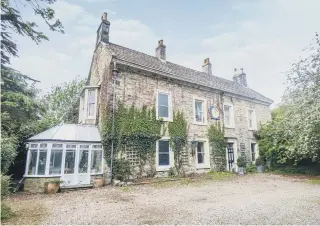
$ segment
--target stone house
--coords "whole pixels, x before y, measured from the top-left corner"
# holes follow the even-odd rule
[[[155,107],[157,118],[167,122],[173,121],[173,111],[183,111],[188,124],[188,138],[190,144],[194,144],[195,154],[190,151],[186,151],[185,169],[190,172],[203,172],[214,168],[207,135],[208,127],[219,122],[223,123],[225,130],[225,137],[228,143],[226,150],[226,165],[228,170],[237,170],[236,159],[241,154],[246,156],[247,161],[255,161],[259,153],[254,134],[261,124],[271,119],[270,107],[272,100],[260,94],[247,86],[246,75],[243,70],[234,70],[232,81],[212,75],[212,67],[209,58],[205,59],[202,67],[204,71],[197,71],[171,62],[166,60],[166,47],[163,40],[158,41],[155,51],[156,55],[152,56],[109,42],[110,23],[107,19],[107,14],[103,13],[102,20],[97,32],[97,39],[87,82],[80,97],[79,122],[78,128],[84,126],[93,125],[98,131],[101,126],[103,110],[107,106],[112,106],[113,102],[119,100],[127,106],[133,105],[139,109],[143,106]],[[169,144],[170,134],[166,133],[156,144],[155,167],[159,176],[165,174],[173,165],[174,157]],[[76,154],[87,138],[84,138],[75,143],[76,155],[72,159],[75,171],[79,170],[80,154]],[[85,160],[90,163],[88,169],[88,180],[84,183],[89,183],[92,176],[89,170],[92,160],[97,158],[92,151],[95,144],[91,142]],[[65,163],[67,143],[63,141],[64,151],[61,155],[61,168]],[[44,142],[45,140],[30,138],[29,142]],[[106,162],[99,173],[107,172]],[[47,164],[51,165],[48,152]],[[81,183],[77,178],[73,184]],[[47,166],[46,176],[51,166]],[[97,159],[102,159],[101,153]],[[134,162],[138,160],[128,158]],[[63,178],[62,174],[57,174]],[[28,160],[30,165],[30,156]]]

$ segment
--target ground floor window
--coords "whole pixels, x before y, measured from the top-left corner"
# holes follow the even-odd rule
[[[197,145],[197,163],[200,164],[204,164],[205,158],[204,146],[204,142],[198,142]]]
[[[80,148],[86,148],[84,149],[80,149],[78,169],[79,174],[80,173],[87,173],[88,167],[88,159],[89,155],[88,157],[89,150],[85,150],[90,147],[88,146],[90,145],[80,145]]]
[[[235,161],[234,158],[234,143],[230,143],[232,142],[228,143],[227,143],[228,163],[228,167],[230,171],[232,170],[234,161]]]
[[[93,145],[93,148],[98,148],[91,151],[91,168],[90,172],[93,173],[102,173],[102,159],[103,161],[102,148],[101,150],[102,146],[100,145]]]
[[[159,140],[158,143],[158,156],[159,162],[158,160],[159,166],[170,166],[170,153],[169,140]]]
[[[28,171],[28,175],[36,175],[36,164],[37,160],[38,150],[32,149],[30,151],[29,158]]]
[[[65,159],[64,174],[73,174],[75,170],[76,151],[76,145],[66,145],[66,148]]]
[[[62,148],[62,144],[54,144],[53,143],[52,148],[58,148],[56,149],[52,149],[51,152],[50,161],[49,174],[53,175],[60,174],[61,174],[61,170],[62,160],[63,149],[59,149]]]
[[[252,161],[255,161],[256,159],[256,144],[255,143],[251,143],[251,147]]]

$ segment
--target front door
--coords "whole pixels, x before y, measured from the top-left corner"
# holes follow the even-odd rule
[[[228,155],[228,170],[231,171],[232,171],[234,160],[234,143],[228,143],[227,147]]]
[[[81,149],[81,147],[80,149],[78,159],[78,183],[79,185],[86,184],[90,184],[90,176],[89,157],[89,148]],[[89,145],[80,145],[80,147],[82,146],[87,146],[89,147]]]

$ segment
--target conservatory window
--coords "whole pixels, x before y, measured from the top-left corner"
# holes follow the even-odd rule
[[[31,149],[30,152],[29,158],[28,171],[28,175],[36,175],[36,163],[37,159],[38,151],[37,149]],[[36,147],[33,145],[31,145],[32,148]]]
[[[88,90],[88,117],[94,117],[95,115],[95,90]]]
[[[61,174],[62,157],[63,149],[63,145],[61,144],[54,144],[53,143],[51,152],[50,161],[49,174]]]
[[[46,166],[47,154],[47,150],[45,149],[40,149],[39,151],[39,155],[38,166],[37,175],[45,175]]]
[[[102,159],[103,161],[102,154],[102,150],[100,149],[93,150],[91,152],[91,173],[102,173]],[[102,146],[100,145],[93,145],[92,148],[94,148],[97,146]]]
[[[75,165],[76,147],[76,145],[66,145],[65,161],[64,174],[72,174],[74,173]]]
[[[80,145],[79,159],[78,170],[79,173],[87,173],[88,171],[88,161],[89,145]]]

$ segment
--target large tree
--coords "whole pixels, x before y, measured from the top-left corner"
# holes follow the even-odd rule
[[[314,44],[305,50],[309,52],[308,56],[293,64],[293,68],[288,73],[288,84],[280,108],[274,113],[272,122],[262,127],[260,134],[260,150],[264,153],[270,156],[276,156],[277,162],[282,163],[293,161],[297,164],[302,160],[309,159],[315,162],[320,162],[320,44],[319,35],[315,34]]]
[[[12,38],[13,33],[31,38],[37,44],[44,40],[48,40],[47,36],[39,30],[36,23],[25,20],[21,15],[18,6],[19,3],[21,7],[31,7],[36,15],[40,16],[46,23],[52,31],[63,32],[63,28],[61,22],[55,18],[55,11],[48,6],[56,2],[53,0],[26,0],[16,1],[2,0],[1,3],[1,117],[2,121],[1,126],[1,172],[5,173],[10,165],[13,161],[16,155],[16,151],[19,147],[23,147],[23,142],[30,136],[46,127],[43,123],[37,123],[44,109],[37,98],[37,91],[33,85],[37,81],[26,75],[10,67],[10,57],[18,57],[18,50],[17,45]]]

